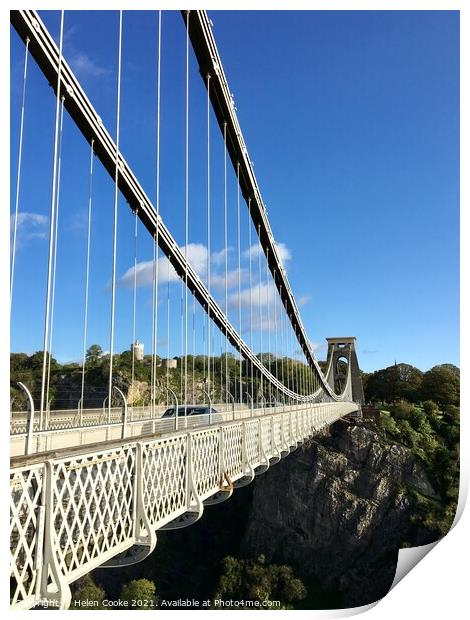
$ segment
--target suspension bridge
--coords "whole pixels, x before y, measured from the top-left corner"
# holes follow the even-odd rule
[[[97,567],[118,567],[141,561],[157,547],[157,530],[185,528],[201,518],[204,508],[225,500],[315,434],[341,418],[360,415],[363,396],[354,337],[329,338],[326,364],[321,368],[308,337],[272,231],[213,34],[212,24],[205,11],[181,11],[180,27],[184,35],[183,138],[182,201],[164,205],[170,194],[161,190],[165,182],[163,136],[166,100],[162,80],[167,15],[158,10],[154,16],[155,80],[155,116],[153,120],[155,159],[153,200],[121,147],[121,97],[126,65],[123,59],[127,15],[118,11],[114,128],[107,125],[92,103],[64,51],[66,14],[59,12],[59,32],[55,38],[36,11],[11,11],[11,24],[24,45],[20,119],[17,139],[18,149],[14,202],[10,298],[12,323],[15,319],[15,294],[27,276],[17,263],[22,196],[29,182],[24,163],[27,152],[27,118],[37,94],[30,79],[32,60],[39,75],[51,86],[55,112],[50,116],[53,154],[49,186],[48,247],[42,296],[28,303],[44,310],[39,376],[12,383],[10,434],[11,456],[10,487],[10,579],[11,607],[24,610],[43,605],[65,609],[71,602],[70,584]],[[67,334],[79,333],[81,359],[60,391],[53,356],[58,340],[61,251],[68,251],[64,236],[66,166],[79,166],[67,160],[65,141],[72,127],[88,150],[87,179],[86,242],[73,248],[75,260],[82,261],[80,320],[70,316]],[[109,285],[103,294],[109,304],[109,350],[98,354],[100,373],[90,355],[94,272],[100,258],[100,214],[106,212],[112,237]],[[129,299],[121,314],[131,318],[125,338],[131,341],[128,382],[124,381],[116,344],[122,324],[117,301],[126,280]],[[164,211],[180,208],[181,242],[165,222]],[[145,357],[136,338],[145,319],[151,342],[151,354]],[[150,376],[146,401],[137,391],[139,370],[144,363]],[[205,246],[190,239],[190,217],[205,228]],[[141,311],[137,298],[144,279],[152,290],[147,309]],[[106,205],[96,196],[105,176],[112,189]],[[194,69],[199,70],[199,105],[191,105]],[[198,127],[199,157],[191,159],[190,137]],[[196,192],[190,182],[192,168],[205,178]],[[119,278],[119,253],[126,254],[128,270]],[[108,312],[99,302],[98,317]],[[203,247],[202,260],[194,250]],[[126,234],[131,242],[123,249]]]

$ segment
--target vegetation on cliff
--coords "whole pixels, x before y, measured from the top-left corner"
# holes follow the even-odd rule
[[[181,397],[184,383],[181,369],[188,368],[187,394],[189,402],[206,402],[207,381],[210,367],[210,389],[212,398],[222,402],[226,400],[225,386],[227,373],[229,389],[235,399],[239,400],[240,378],[241,371],[243,400],[246,400],[246,392],[252,393],[255,400],[262,397],[259,379],[252,375],[251,367],[245,362],[241,362],[231,353],[223,353],[219,356],[191,355],[173,358],[177,364],[177,368],[165,368],[159,356],[156,356],[155,397],[157,404],[168,403],[168,387]],[[127,396],[129,405],[148,405],[151,396],[152,374],[152,355],[146,355],[143,360],[132,363],[132,352],[128,350],[113,356],[113,381]],[[14,411],[26,408],[26,397],[17,384],[18,380],[24,383],[32,393],[35,402],[39,404],[44,356],[42,350],[30,355],[23,353],[11,353],[10,358],[10,397]],[[81,396],[82,376],[82,365],[76,362],[61,364],[53,358],[47,358],[47,363],[50,367],[49,398],[51,409],[76,409]],[[86,353],[83,408],[100,407],[108,393],[110,358],[98,344],[89,347]],[[281,377],[289,388],[299,393],[306,393],[306,385],[303,379],[305,366],[298,361],[287,357],[281,358],[269,353],[259,353],[258,357],[274,376]],[[264,398],[275,398],[271,393],[265,393]],[[116,394],[115,406],[120,404]]]

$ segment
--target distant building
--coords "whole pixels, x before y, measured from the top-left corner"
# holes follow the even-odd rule
[[[134,344],[131,345],[131,350],[133,353],[135,360],[140,361],[144,360],[144,344],[136,340]]]
[[[176,369],[177,367],[177,360],[172,358],[168,359],[163,359],[161,360],[161,364],[163,368],[172,369]]]

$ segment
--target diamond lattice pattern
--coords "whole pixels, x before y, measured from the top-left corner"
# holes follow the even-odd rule
[[[224,470],[232,480],[236,477],[242,474],[243,469],[242,448],[243,435],[242,434],[242,424],[237,424],[223,427],[223,456]]]
[[[220,465],[219,461],[220,455],[219,443],[220,439],[220,430],[217,428],[208,430],[197,432],[191,434],[191,445],[193,469],[197,494],[200,496],[206,496],[211,490],[216,491],[219,485],[220,469]]]
[[[134,484],[136,456],[136,447],[134,443],[111,450],[54,462],[53,467],[53,536],[57,551],[60,570],[72,580],[73,572],[87,564],[91,564],[89,570],[103,562],[103,555],[133,539],[133,526]]]
[[[149,443],[143,445],[143,498],[148,517],[152,525],[157,528],[185,511],[187,502],[186,483],[187,446],[188,442],[188,437],[184,435]]]
[[[43,538],[39,540],[38,523],[38,508],[41,503],[44,475],[44,464],[32,466],[19,470],[12,471],[10,475],[10,599],[13,606],[24,606],[29,607],[33,605],[39,574],[35,561],[38,550],[42,550]]]

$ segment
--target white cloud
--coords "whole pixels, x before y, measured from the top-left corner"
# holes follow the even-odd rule
[[[316,356],[320,353],[324,353],[327,351],[327,347],[326,343],[322,343],[309,341],[315,355]]]
[[[251,290],[247,284],[249,271],[247,267],[228,269],[227,275],[228,301],[228,311],[238,311],[239,303],[243,313],[243,324],[242,331],[248,331],[247,318],[247,311],[250,307],[250,301],[253,309],[252,320],[253,330],[274,331],[281,328],[284,309],[279,306],[274,312],[275,304],[280,304],[278,292],[272,280],[259,282],[257,269],[252,270],[252,283]],[[207,286],[207,267],[208,251],[206,245],[195,243],[190,243],[187,249],[187,259],[202,280]],[[224,267],[226,251],[222,250],[211,253],[211,292],[223,292],[225,288],[225,271]],[[136,267],[136,282],[138,287],[153,286],[153,260],[139,262]],[[166,256],[162,256],[158,261],[159,285],[181,281]],[[134,279],[134,267],[132,266],[121,277],[118,282],[122,286],[133,287]],[[280,259],[286,261],[290,259],[291,255],[287,247],[282,243],[277,246]],[[253,257],[259,254],[260,246],[255,244],[243,253],[244,258],[249,257],[250,249]],[[301,306],[308,301],[308,295],[298,299]],[[238,283],[239,279],[243,288],[238,295]],[[185,255],[185,245],[179,249]],[[223,308],[225,300],[220,300]],[[270,311],[268,316],[268,306]]]
[[[252,260],[257,259],[258,255],[262,252],[261,248],[259,244],[253,244],[253,245],[243,252],[242,255],[245,259],[249,260],[251,255]]]
[[[283,243],[276,243],[276,249],[280,260],[282,265],[284,266],[287,261],[291,259],[291,253],[288,247]]]
[[[213,252],[211,258],[211,264],[217,266],[221,265],[225,263],[225,258],[228,253],[233,249],[229,246],[228,248],[224,248],[221,250],[217,252]]]
[[[240,280],[241,284],[246,281],[247,275],[247,269],[241,268],[239,273],[238,269],[228,270],[227,275],[227,288],[232,289],[238,287],[238,283],[239,275],[240,273]],[[225,290],[225,272],[217,274],[211,274],[211,289]]]
[[[258,309],[265,306],[267,307],[269,302],[270,307],[274,309],[274,304],[278,298],[277,291],[272,281],[268,284],[264,283],[258,283],[249,288],[242,290],[239,297],[238,292],[237,292],[230,295],[228,299],[228,306],[232,309],[238,308],[239,303],[242,309],[250,308],[250,303],[252,307]]]
[[[300,296],[297,300],[297,304],[300,308],[301,307],[305,305],[310,301],[311,297],[309,294],[305,294],[307,295]]]
[[[109,74],[110,70],[100,65],[86,54],[83,52],[77,52],[69,59],[69,63],[73,71],[82,77],[91,77],[98,78]]]
[[[188,244],[187,251],[187,257],[188,261],[196,272],[201,278],[205,278],[207,269],[207,248],[201,244]],[[176,282],[181,280],[165,255],[158,259],[158,281],[160,286],[169,282]],[[138,287],[147,286],[151,286],[153,282],[153,260],[140,262],[136,266],[136,282]],[[134,268],[132,265],[119,280],[119,284],[125,286],[133,286],[134,280]],[[180,248],[183,255],[185,254],[185,245]]]
[[[47,226],[49,219],[47,216],[41,214],[29,212],[19,212],[17,218],[17,247],[24,242],[33,239],[46,239],[48,234]],[[15,216],[13,213],[10,218],[10,232],[13,234],[15,222]]]
[[[286,262],[291,259],[291,253],[288,247],[283,243],[275,243],[276,250],[280,261],[282,266],[285,267]],[[259,255],[264,256],[264,253],[259,243],[254,243],[250,248],[246,249],[243,253],[243,257],[248,260],[251,253],[251,259],[253,260],[257,259]]]

